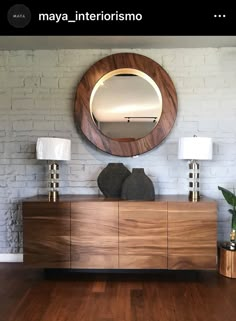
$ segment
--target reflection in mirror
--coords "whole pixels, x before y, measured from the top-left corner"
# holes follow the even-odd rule
[[[162,110],[162,97],[158,86],[154,83],[150,77],[143,73],[130,69],[125,72],[121,69],[111,73],[111,75],[107,75],[99,80],[98,84],[95,88],[90,102],[91,114],[95,123],[102,133],[108,137],[120,141],[132,141],[144,137],[152,131],[157,124],[161,116]]]

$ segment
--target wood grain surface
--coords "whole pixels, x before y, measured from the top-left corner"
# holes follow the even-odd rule
[[[217,235],[216,203],[212,202],[211,204],[203,203],[177,203],[173,202],[168,204],[168,269],[216,269],[217,243],[216,245]]]
[[[71,204],[71,264],[72,268],[118,268],[118,202],[114,202],[101,203],[81,202]]]
[[[203,199],[199,202],[193,203],[178,195],[170,197],[166,196],[158,197],[156,201],[124,201],[91,196],[74,196],[70,198],[66,197],[55,203],[46,201],[41,197],[27,200],[23,202],[24,254],[24,263],[37,267],[98,268],[110,269],[121,268],[127,269],[216,269],[216,240],[217,220],[216,202],[208,199]]]
[[[46,202],[48,203],[23,203],[23,219],[24,263],[35,267],[52,268],[70,268],[70,203],[61,203],[59,204]]]
[[[167,268],[167,202],[119,202],[119,268],[144,268],[146,264],[146,268]]]
[[[220,246],[219,249],[219,273],[227,277],[232,278],[236,278],[236,251],[231,251]]]
[[[51,273],[51,277],[43,274],[42,270],[36,269],[30,269],[19,263],[0,263],[0,321],[206,321],[235,321],[236,310],[235,297],[235,281],[222,276],[215,271],[164,271],[153,274],[147,273],[137,274],[132,271],[130,273],[102,274],[92,273],[88,274],[56,275]]]

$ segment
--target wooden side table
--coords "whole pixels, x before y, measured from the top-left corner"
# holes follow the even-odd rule
[[[218,270],[221,275],[231,278],[236,278],[236,251],[234,250],[229,250],[228,246],[227,248],[227,243],[223,243],[219,245],[218,268]]]

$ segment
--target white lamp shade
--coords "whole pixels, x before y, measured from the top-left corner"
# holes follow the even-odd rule
[[[67,161],[71,159],[71,141],[68,139],[57,138],[45,137],[40,137],[42,138],[38,138],[36,146],[36,157],[37,159],[46,160],[60,160]]]
[[[204,137],[184,137],[179,139],[178,157],[179,159],[198,160],[208,160],[212,159],[212,138]]]

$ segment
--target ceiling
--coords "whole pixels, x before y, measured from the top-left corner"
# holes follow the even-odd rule
[[[198,48],[211,47],[215,48],[226,47],[236,47],[236,36],[0,36],[0,50],[10,50],[45,49],[99,49],[122,48]]]

